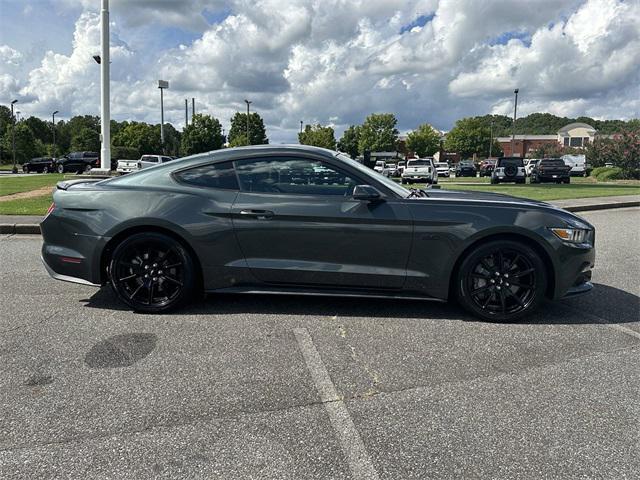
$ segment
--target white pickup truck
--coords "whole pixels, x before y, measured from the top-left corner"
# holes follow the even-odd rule
[[[405,168],[401,176],[401,184],[409,184],[418,182],[422,182],[432,184],[438,184],[438,174],[432,158],[424,158],[422,159],[414,159],[408,160]]]
[[[173,157],[162,155],[142,155],[139,160],[118,160],[117,167],[117,172],[121,174],[130,173],[138,170],[170,161],[174,159]]]

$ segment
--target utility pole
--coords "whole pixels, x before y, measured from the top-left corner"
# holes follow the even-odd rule
[[[247,105],[247,120],[246,131],[247,141],[247,145],[250,145],[249,124],[250,126],[250,105],[252,102],[246,99],[244,100]]]
[[[303,131],[303,122],[301,119],[300,124],[300,133],[304,132]]]
[[[55,115],[60,112],[56,110],[52,114],[52,121],[53,141],[53,149],[52,156],[55,160],[56,156],[56,134]]]
[[[511,152],[512,156],[515,156],[515,138],[516,126],[515,121],[516,123],[517,107],[518,95],[519,89],[516,88],[514,91],[515,96],[514,109],[513,122],[512,131]]]
[[[164,126],[164,121],[163,98],[163,90],[169,87],[169,83],[167,81],[159,80],[158,83],[158,87],[160,91],[161,109],[161,122],[160,126],[161,144],[162,153],[165,154],[165,149]]]
[[[185,99],[185,127],[188,126],[188,99]]]
[[[194,119],[195,113],[195,98],[192,97],[192,124]]]
[[[17,98],[11,102],[11,127],[12,141],[13,163],[12,173],[16,174],[18,172],[16,164],[16,160],[15,137],[15,125],[14,108],[14,104],[18,102]]]
[[[489,158],[493,157],[492,156],[492,152],[493,134],[493,126],[494,122],[493,119],[490,123],[490,137],[489,154]]]
[[[110,135],[110,53],[109,49],[110,45],[109,24],[109,0],[102,0],[101,19],[101,61],[100,65],[101,69],[101,170],[108,172],[111,168]]]

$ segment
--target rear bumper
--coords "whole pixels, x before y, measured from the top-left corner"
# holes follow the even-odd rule
[[[48,274],[54,279],[73,283],[96,287],[100,287],[102,285],[93,283],[85,279],[64,274],[58,273],[48,264],[43,255],[41,255],[41,259],[46,270]]]

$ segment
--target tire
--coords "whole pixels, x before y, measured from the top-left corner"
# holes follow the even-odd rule
[[[61,174],[65,173],[65,169],[63,164],[59,164],[57,167],[57,171],[60,175]]]
[[[173,238],[159,233],[149,232],[132,235],[119,244],[114,251],[109,264],[109,281],[120,300],[135,311],[150,313],[163,313],[179,307],[192,297],[196,287],[196,270],[194,260],[182,244]]]
[[[89,164],[87,164],[84,168],[84,173],[90,173],[92,169],[92,166]]]
[[[566,184],[570,184],[570,178],[565,178],[567,179],[563,179],[562,182],[562,183]]]
[[[29,167],[27,166],[23,166],[22,171],[23,169],[23,173],[28,174],[29,172]]]
[[[46,174],[50,173],[50,170],[48,166],[45,166],[43,169],[43,173]]]
[[[476,316],[485,320],[499,322],[514,322],[534,312],[544,300],[547,286],[546,270],[543,261],[534,249],[524,243],[508,240],[498,240],[479,245],[467,254],[456,273],[455,293],[460,304],[467,310]],[[503,268],[497,268],[497,264],[501,264]]]

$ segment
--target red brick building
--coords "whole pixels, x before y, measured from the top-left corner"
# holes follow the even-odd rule
[[[512,152],[512,137],[499,137],[496,139],[500,144],[505,156],[512,156],[525,157],[543,145],[558,145],[558,135],[532,135],[524,134],[515,136],[514,148]]]

